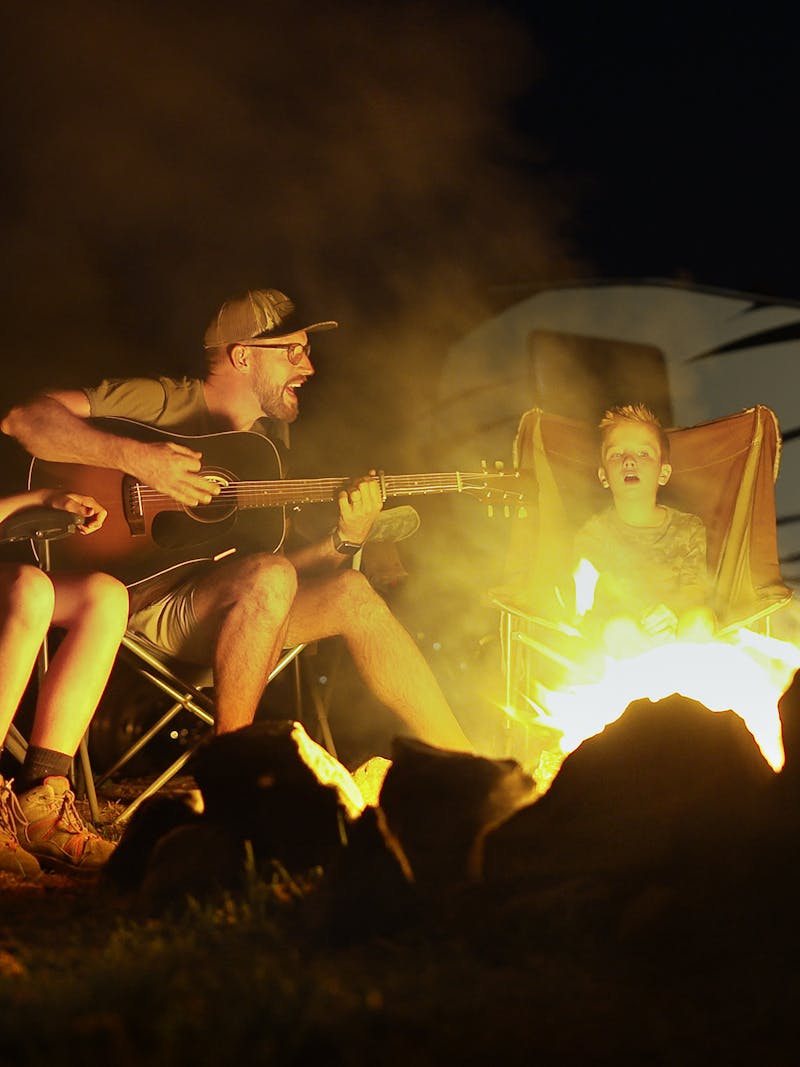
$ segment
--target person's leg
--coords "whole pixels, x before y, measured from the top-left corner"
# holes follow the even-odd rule
[[[39,649],[50,625],[54,602],[53,587],[46,575],[34,566],[5,564],[0,567],[0,716],[0,751],[32,672]],[[31,879],[39,878],[41,870],[37,859],[20,844],[17,829],[20,814],[19,803],[12,789],[12,782],[0,778],[0,871]]]
[[[55,598],[52,622],[67,631],[50,663],[39,693],[30,742],[32,746],[73,756],[91,720],[107,682],[127,623],[127,592],[124,586],[108,575],[98,573],[87,575],[52,575]]]
[[[269,675],[286,643],[287,618],[297,590],[296,574],[291,564],[282,557],[268,554],[256,554],[215,567],[201,577],[193,592],[192,607],[197,625],[213,633],[213,661],[216,709],[216,733],[221,734],[251,723]]]
[[[82,873],[96,872],[107,860],[114,846],[87,829],[79,816],[67,776],[69,764],[97,706],[111,670],[127,621],[127,591],[118,581],[104,574],[56,576],[52,578],[55,591],[53,622],[67,631],[52,660],[39,691],[30,745],[21,771],[13,785],[19,803],[15,814],[18,842],[44,865]]]
[[[349,569],[332,577],[301,583],[291,609],[286,637],[289,645],[341,635],[363,679],[374,695],[404,722],[412,734],[429,743],[447,748],[472,751],[472,746],[455,718],[433,673],[415,642],[361,573]]]
[[[51,622],[55,598],[53,586],[48,576],[33,566],[7,564],[0,566],[0,696],[0,745],[4,741],[30,677],[40,648]]]

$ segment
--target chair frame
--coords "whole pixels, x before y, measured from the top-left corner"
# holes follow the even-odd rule
[[[171,699],[172,703],[165,712],[113,762],[112,766],[95,776],[90,761],[88,731],[81,740],[79,751],[81,768],[92,818],[97,824],[99,813],[96,790],[121,770],[157,736],[184,709],[206,726],[212,728],[215,721],[214,702],[205,690],[211,682],[211,668],[193,668],[203,673],[192,683],[178,673],[184,665],[166,653],[160,653],[148,642],[129,629],[122,638],[118,659]],[[117,814],[111,825],[121,825],[128,821],[143,803],[178,775],[202,743],[201,739],[182,752]],[[308,659],[300,654],[316,645],[303,643],[284,650],[268,677],[267,685],[291,665],[294,672],[295,717],[303,718],[302,662]],[[32,532],[29,524],[18,536],[8,540],[30,540],[43,570],[50,570],[49,541],[73,533],[79,523],[75,516],[69,516],[72,521],[68,529],[59,528],[46,533],[47,523],[39,523]],[[307,684],[324,745],[335,759],[337,755],[328,717],[333,686],[328,686],[323,697],[312,681],[307,667]],[[386,528],[377,539],[393,541],[400,540],[416,531],[420,520],[411,507],[404,507],[402,529]],[[12,724],[7,743],[10,753],[22,761],[27,747],[24,739]],[[47,669],[46,644],[40,653],[39,676]],[[360,570],[362,553],[358,551],[351,561],[353,569]],[[51,515],[54,509],[39,509]]]
[[[676,434],[682,434],[685,441],[709,428],[738,420],[743,428],[752,424],[749,445],[741,450],[743,470],[749,479],[746,493],[737,489],[735,505],[739,534],[731,532],[733,524],[717,539],[716,580],[732,587],[732,569],[725,558],[730,539],[733,551],[742,549],[737,540],[743,528],[741,516],[749,510],[761,516],[762,537],[769,531],[771,541],[757,554],[758,580],[752,585],[763,601],[755,601],[746,616],[729,618],[719,629],[720,635],[735,627],[756,625],[769,632],[769,616],[791,600],[792,592],[782,581],[778,561],[775,514],[774,483],[778,474],[781,449],[781,437],[776,417],[770,409],[759,406],[693,427],[668,430],[675,453]],[[530,614],[515,604],[507,588],[491,598],[500,609],[500,630],[505,704],[512,711],[520,707],[520,691],[529,688],[531,664],[525,654],[526,647],[541,651],[552,657],[553,652],[526,629],[553,626],[546,617]],[[548,461],[543,470],[537,468],[537,454],[546,455],[541,426],[544,420],[563,428],[568,438],[575,440],[593,432],[589,426],[533,409],[522,416],[514,448],[515,467],[526,475],[533,471],[541,495],[561,494]],[[594,478],[600,457],[589,453],[572,462],[571,479],[587,477],[592,484],[587,490],[597,504],[604,499]],[[538,525],[534,534],[522,532],[529,519],[518,519],[516,533],[512,536],[510,572],[520,574],[520,562],[529,550],[531,535],[542,540]],[[684,465],[689,478],[696,478],[696,470]],[[563,529],[560,550],[565,551]],[[536,587],[532,579],[528,590]],[[752,551],[748,540],[746,550]]]
[[[174,719],[181,710],[187,710],[206,726],[212,727],[215,721],[213,700],[209,697],[201,683],[192,684],[177,673],[170,658],[155,653],[149,644],[128,630],[121,640],[120,660],[163,693],[170,697],[173,703],[110,767],[94,778],[95,787],[100,787],[115,775]],[[179,774],[202,742],[202,738],[184,751],[134,798],[116,817],[111,824],[118,825],[126,822],[143,803]],[[303,644],[285,650],[268,677],[267,685],[285,669],[297,661],[300,654],[307,646]],[[298,708],[302,707],[299,678],[296,672],[295,693]],[[210,668],[202,670],[204,677],[210,681]]]

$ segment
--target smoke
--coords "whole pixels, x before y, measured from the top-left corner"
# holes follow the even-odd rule
[[[282,287],[315,316],[338,318],[342,328],[315,341],[316,377],[304,390],[293,442],[296,469],[320,474],[377,467],[410,471],[432,462],[420,433],[446,346],[488,311],[491,285],[566,276],[576,263],[562,236],[573,206],[546,150],[514,130],[514,108],[535,84],[544,63],[524,25],[492,3],[375,5],[363,0],[314,6],[287,2],[83,3],[16,6],[5,18],[6,57],[1,69],[8,182],[3,208],[6,267],[5,343],[21,368],[6,401],[47,385],[74,387],[107,376],[199,371],[203,327],[223,298],[252,286]]]
[[[568,263],[557,233],[569,206],[544,188],[545,155],[512,131],[512,104],[534,81],[541,64],[521,25],[487,4],[464,5],[459,13],[437,4],[409,3],[387,8],[356,1],[310,8],[278,3],[142,5],[131,1],[110,5],[87,2],[15,10],[6,40],[16,42],[2,69],[10,190],[4,204],[7,264],[11,264],[5,341],[19,347],[34,334],[54,339],[29,369],[33,383],[77,384],[101,374],[191,369],[206,320],[223,297],[253,285],[282,286],[319,315],[339,318],[343,328],[318,346],[321,401],[312,414],[329,424],[318,434],[330,456],[331,427],[358,420],[362,441],[427,400],[440,346],[483,312],[477,301],[488,285],[514,278],[563,275]]]

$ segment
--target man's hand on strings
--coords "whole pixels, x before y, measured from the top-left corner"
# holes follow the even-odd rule
[[[142,483],[169,496],[179,503],[189,506],[208,503],[220,492],[220,487],[199,474],[201,468],[202,454],[178,443],[170,441],[162,443],[136,443],[135,462],[131,464],[130,472]]]
[[[376,518],[383,506],[380,483],[375,470],[371,470],[368,476],[357,479],[347,485],[338,495],[339,518],[338,523],[339,534],[343,540],[362,544],[366,539]]]

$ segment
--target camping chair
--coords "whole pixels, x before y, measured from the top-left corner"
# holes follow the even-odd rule
[[[83,521],[80,517],[64,510],[42,506],[33,506],[16,512],[0,523],[0,543],[32,542],[40,568],[46,572],[50,571],[50,548],[51,542],[74,534]],[[73,763],[72,783],[85,792],[92,820],[96,825],[99,820],[99,810],[92,776],[88,748],[87,732],[80,742],[78,751],[81,774],[80,782]],[[28,745],[18,728],[12,722],[6,738],[6,747],[11,755],[21,764],[24,760]],[[37,678],[39,685],[49,667],[49,646],[46,638],[37,656]]]
[[[152,741],[167,728],[181,711],[190,712],[205,729],[162,771],[144,786],[116,816],[114,824],[125,823],[142,804],[177,776],[209,734],[214,723],[214,703],[208,691],[212,685],[211,668],[192,665],[176,660],[129,629],[122,638],[119,659],[140,677],[171,699],[171,704],[117,759],[114,764],[94,777],[95,788],[99,788],[116,776]],[[291,665],[297,666],[299,654],[308,646],[301,644],[284,651],[268,678],[268,684]],[[302,702],[299,674],[295,673],[295,717],[302,718]]]
[[[94,778],[94,785],[99,788],[119,774],[144,748],[165,731],[182,711],[189,712],[202,726],[199,736],[190,742],[170,764],[141,790],[116,816],[114,824],[125,823],[143,803],[178,775],[214,726],[214,705],[209,690],[213,683],[211,669],[178,661],[129,629],[122,639],[119,660],[140,677],[171,699],[171,704],[108,768]],[[284,650],[268,678],[268,685],[289,668],[293,668],[293,715],[299,722],[304,720],[303,676],[308,691],[322,744],[333,757],[337,755],[328,716],[334,684],[329,683],[322,694],[310,669],[302,670],[302,652],[313,652],[314,645],[300,644]],[[419,517],[411,506],[399,506],[381,513],[368,540],[371,544],[391,545],[415,533],[419,525]],[[362,569],[362,551],[352,557],[353,569]],[[364,546],[363,554],[369,553],[369,546]]]
[[[123,767],[136,755],[184,709],[206,726],[213,726],[213,703],[203,689],[211,685],[211,670],[176,663],[129,630],[123,637],[120,655],[132,669],[173,700],[172,706],[121,755],[115,764],[96,778],[93,772],[89,749],[90,728],[81,740],[78,751],[79,768],[73,768],[72,778],[77,790],[85,793],[93,822],[97,825],[99,812],[96,790]],[[82,521],[79,517],[63,510],[45,507],[30,507],[15,513],[0,524],[0,543],[31,542],[40,568],[47,572],[51,569],[51,543],[74,534]],[[185,750],[117,815],[115,823],[125,822],[142,803],[178,774],[201,741],[197,742]],[[28,742],[12,722],[6,740],[7,751],[21,764],[24,760]],[[305,645],[300,645],[284,652],[269,677],[269,682],[296,660]],[[37,677],[40,683],[48,667],[49,649],[45,641],[37,658]],[[299,707],[299,687],[296,699]],[[317,713],[324,713],[324,705]]]
[[[565,590],[572,591],[573,535],[590,515],[608,505],[608,495],[598,482],[599,436],[595,427],[534,409],[522,415],[514,445],[514,465],[535,484],[527,518],[514,520],[503,588],[494,592],[493,600],[500,607],[506,706],[512,711],[523,709],[533,680],[568,666],[575,650],[574,637],[563,633],[557,621],[564,616]],[[774,486],[779,467],[781,439],[776,417],[770,409],[760,405],[695,427],[668,430],[673,476],[658,498],[661,502],[702,517],[708,534],[708,563],[715,590],[713,607],[722,633],[743,626],[767,630],[769,616],[791,600],[792,593],[782,580],[778,559]],[[539,646],[552,654],[536,654]]]

